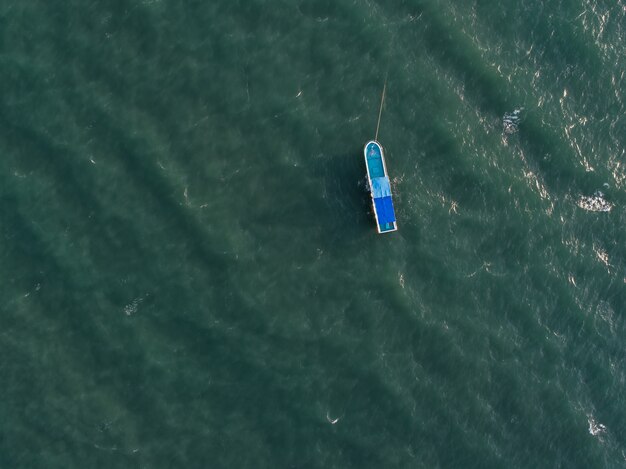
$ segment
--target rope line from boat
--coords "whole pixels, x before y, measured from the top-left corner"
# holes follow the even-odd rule
[[[386,89],[387,77],[386,75],[384,85],[381,97],[381,101],[380,105],[378,118],[375,136],[375,141],[378,141],[378,137],[379,129],[384,101]]]
[[[387,53],[387,63],[386,67],[384,84],[383,89],[381,96],[381,101],[379,111],[377,124],[375,136],[375,141],[378,141],[378,136],[381,119],[384,102],[386,90],[386,86],[388,78],[391,61],[391,53],[393,49],[394,35],[392,31],[391,37],[389,41],[389,49]]]

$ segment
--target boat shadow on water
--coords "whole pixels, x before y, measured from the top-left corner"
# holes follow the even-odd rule
[[[351,238],[375,232],[375,227],[372,221],[372,215],[371,202],[361,148],[356,147],[345,152],[334,154],[326,158],[318,164],[315,172],[323,179],[322,195],[326,208],[322,223],[327,227],[326,231],[334,237],[338,236]]]

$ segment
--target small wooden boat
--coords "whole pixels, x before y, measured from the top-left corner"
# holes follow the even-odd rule
[[[378,233],[385,233],[397,230],[397,224],[392,199],[391,188],[386,166],[383,149],[381,145],[375,140],[371,140],[364,145],[364,154],[367,171],[367,175],[372,199],[372,205],[376,221]]]

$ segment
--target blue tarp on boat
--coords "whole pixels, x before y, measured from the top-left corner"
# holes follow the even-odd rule
[[[374,198],[374,201],[379,224],[383,225],[387,223],[392,223],[396,221],[395,214],[392,202],[391,196],[386,196],[384,197]]]
[[[371,186],[373,197],[376,198],[391,196],[391,192],[390,183],[388,177],[379,177],[371,179]]]

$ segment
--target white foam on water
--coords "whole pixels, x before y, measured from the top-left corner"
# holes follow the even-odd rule
[[[594,246],[593,250],[597,257],[605,266],[610,267],[611,267],[611,265],[609,261],[608,253],[602,247]]]
[[[341,417],[334,418],[334,419],[330,417],[329,413],[327,411],[326,417],[327,421],[332,425],[334,425],[338,423]]]
[[[594,328],[601,336],[605,337],[610,336],[614,337],[616,333],[616,320],[615,313],[609,302],[602,300],[597,304],[594,316]]]
[[[600,423],[596,422],[595,418],[591,415],[588,415],[588,423],[589,425],[588,430],[590,434],[594,436],[598,436],[606,432],[606,426]]]
[[[604,198],[604,194],[600,191],[596,191],[592,196],[587,196],[581,195],[577,202],[578,207],[588,211],[601,212],[609,212],[614,206]]]
[[[138,309],[139,306],[144,299],[143,297],[138,297],[134,299],[133,298],[132,302],[126,305],[123,310],[126,315],[130,316],[136,313]]]

